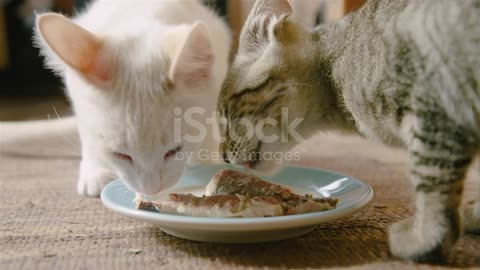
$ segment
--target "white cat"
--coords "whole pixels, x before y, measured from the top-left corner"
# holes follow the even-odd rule
[[[175,137],[174,120],[179,107],[183,112],[198,105],[208,111],[214,111],[218,93],[226,73],[231,39],[229,30],[224,22],[210,10],[196,0],[180,1],[150,0],[98,0],[72,21],[59,14],[48,13],[37,16],[36,39],[46,60],[47,66],[59,74],[64,80],[68,95],[72,102],[81,141],[82,160],[80,165],[78,192],[83,195],[98,196],[102,188],[115,177],[120,178],[132,190],[146,194],[155,194],[177,182],[188,160],[173,158],[178,151],[194,152],[200,144],[186,140],[178,141],[178,133]],[[192,133],[193,125],[182,125],[181,134]],[[196,119],[203,122],[208,113]]]

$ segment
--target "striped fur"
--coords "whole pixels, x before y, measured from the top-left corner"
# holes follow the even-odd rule
[[[307,30],[289,20],[280,22],[280,17],[289,15],[289,10],[262,13],[260,7],[276,5],[286,0],[259,0],[243,30],[241,48],[229,72],[221,93],[218,106],[219,114],[228,118],[225,130],[226,139],[219,148],[226,153],[234,153],[226,157],[230,162],[242,164],[246,161],[237,153],[262,152],[272,149],[287,151],[297,142],[262,143],[260,138],[234,140],[228,136],[228,131],[236,128],[239,118],[247,117],[257,123],[263,117],[277,117],[281,108],[289,108],[293,116],[306,118],[299,130],[306,138],[320,130],[356,131],[370,139],[394,146],[406,148],[410,153],[411,169],[410,177],[416,188],[416,214],[411,218],[395,224],[390,228],[390,244],[392,253],[399,257],[421,261],[431,261],[445,259],[462,232],[461,214],[459,210],[465,174],[478,151],[480,132],[480,0],[371,0],[360,10],[337,23],[320,26],[313,30]],[[467,209],[465,223],[470,231],[480,231],[480,205],[476,204]],[[257,160],[255,169],[261,170],[272,167],[266,160]],[[266,16],[271,16],[269,25],[258,25],[258,16],[264,21]],[[251,31],[270,34],[266,37],[256,38]]]

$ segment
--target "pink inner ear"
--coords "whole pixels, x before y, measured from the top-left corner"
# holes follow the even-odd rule
[[[189,62],[184,62],[183,65],[177,65],[177,71],[174,78],[175,81],[188,86],[197,86],[200,84],[205,82],[210,76],[211,70],[211,66],[214,59],[214,56],[212,52],[197,52],[197,55],[192,55]],[[188,58],[183,60],[187,61]]]
[[[203,23],[196,23],[193,27],[192,31],[185,42],[179,54],[173,64],[170,73],[170,77],[174,84],[185,85],[191,87],[199,86],[207,81],[210,75],[213,62],[215,58],[211,45],[208,31]]]
[[[211,70],[210,69],[212,63],[214,59],[214,55],[210,52],[205,52],[207,53],[201,54],[196,56],[194,61],[199,65],[198,69],[192,71],[191,77],[195,79],[208,79]]]
[[[103,83],[111,78],[112,68],[111,59],[103,50],[104,45],[102,41],[93,34],[61,15],[57,14],[46,14],[38,17],[38,27],[41,34],[45,41],[58,56],[67,64],[81,73],[94,84]]]
[[[97,79],[103,82],[105,82],[111,79],[112,67],[111,59],[110,61],[107,56],[97,54],[97,56],[87,69],[83,71],[86,75],[95,77]]]

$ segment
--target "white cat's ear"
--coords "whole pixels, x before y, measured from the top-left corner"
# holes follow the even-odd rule
[[[250,13],[245,24],[240,37],[240,48],[249,50],[269,42],[269,31],[272,26],[275,34],[279,33],[285,23],[287,18],[292,14],[292,10],[291,6],[287,0],[257,0]]]
[[[206,25],[202,22],[195,22],[188,36],[183,45],[174,59],[169,74],[169,79],[175,86],[191,88],[196,86],[200,86],[208,80],[210,76],[211,70],[214,60],[214,53],[211,44],[209,32]]]
[[[46,53],[48,58],[57,56],[63,62],[81,73],[88,80],[96,85],[105,83],[110,79],[112,66],[107,56],[102,52],[103,46],[103,42],[93,34],[79,26],[62,15],[53,13],[46,13],[48,14],[39,15],[36,22],[37,30],[37,34],[39,41],[45,45],[51,50]],[[54,56],[50,55],[53,52]]]

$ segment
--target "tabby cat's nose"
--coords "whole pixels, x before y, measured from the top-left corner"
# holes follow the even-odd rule
[[[230,160],[228,158],[228,154],[229,153],[225,152],[221,155],[223,156],[223,160],[227,163],[230,163]]]

